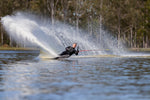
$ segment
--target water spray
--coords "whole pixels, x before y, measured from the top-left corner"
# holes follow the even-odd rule
[[[104,37],[102,38],[104,38],[100,44],[95,43],[93,38],[89,35],[85,34],[87,33],[80,30],[78,34],[76,33],[76,29],[73,27],[62,23],[57,21],[56,22],[54,25],[51,24],[50,19],[41,19],[39,18],[35,15],[27,13],[19,12],[18,13],[8,16],[3,17],[2,20],[1,20],[4,27],[8,34],[18,43],[22,45],[25,45],[30,47],[35,46],[40,48],[44,51],[49,52],[47,53],[53,57],[58,56],[59,53],[63,51],[64,51],[65,47],[66,47],[73,44],[74,43],[78,43],[79,47],[80,46],[81,51],[86,50],[91,52],[80,52],[80,55],[101,55],[106,54],[108,53],[104,50],[107,46],[108,49],[112,50],[114,54],[119,54],[120,48],[119,48],[115,45],[116,41],[115,39],[110,39],[110,36],[108,36],[106,31],[101,31]],[[105,45],[105,47],[104,48],[101,44]],[[100,50],[102,49],[103,51]]]

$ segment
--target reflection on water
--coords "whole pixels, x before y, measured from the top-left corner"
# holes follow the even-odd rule
[[[21,50],[0,50],[0,66],[2,64],[6,64],[11,63],[22,60],[26,60],[33,59],[38,56],[40,51],[38,50],[23,50],[25,51]]]
[[[90,99],[97,100],[150,100],[150,58],[128,58],[114,57],[108,58],[110,57],[104,58],[70,58],[67,60],[52,60],[38,59],[34,56],[30,59],[24,55],[23,57],[28,59],[23,59],[16,61],[11,62],[14,58],[9,61],[11,63],[3,63],[1,60],[0,69],[0,99],[3,100],[92,100]],[[15,57],[18,58],[18,56]]]

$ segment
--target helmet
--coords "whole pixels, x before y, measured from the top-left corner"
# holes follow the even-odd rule
[[[72,47],[75,48],[76,48],[77,44],[78,43],[73,43]]]

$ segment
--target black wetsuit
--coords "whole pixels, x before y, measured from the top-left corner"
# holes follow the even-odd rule
[[[61,54],[58,55],[61,57],[56,57],[56,59],[59,58],[67,58],[74,54],[77,55],[78,55],[79,51],[77,48],[77,50],[74,48],[70,46],[69,46],[65,48],[65,52],[64,50]]]

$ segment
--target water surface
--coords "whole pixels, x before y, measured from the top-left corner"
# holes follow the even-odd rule
[[[42,59],[36,56],[38,55],[21,54],[17,54],[13,53],[14,54],[0,54],[0,100],[150,100],[150,57],[108,57],[86,58],[71,58],[63,60],[58,60]]]

